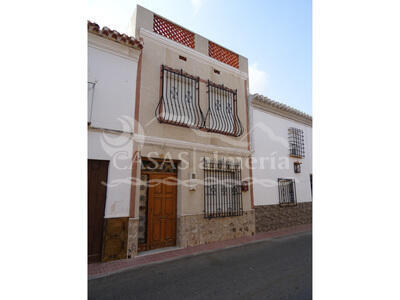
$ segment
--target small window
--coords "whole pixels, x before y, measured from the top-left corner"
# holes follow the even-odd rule
[[[303,130],[296,128],[291,127],[290,129],[289,127],[289,146],[290,156],[301,158],[305,158],[304,143],[304,135]]]
[[[280,178],[278,179],[279,197],[279,204],[282,205],[295,205],[297,202],[295,181],[292,179],[286,179]]]
[[[204,178],[204,217],[207,218],[233,216],[239,216],[243,214],[241,176],[241,166],[240,162],[231,162],[222,160],[218,160],[204,158],[203,162]]]

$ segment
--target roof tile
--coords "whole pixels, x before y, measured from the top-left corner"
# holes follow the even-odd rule
[[[264,103],[272,106],[278,109],[297,115],[312,121],[312,116],[309,115],[301,111],[281,103],[270,99],[268,97],[255,93],[257,94],[253,94],[253,99],[255,99]]]
[[[93,22],[88,21],[88,32],[90,32],[96,34],[114,41],[119,43],[139,50],[143,48],[143,43],[133,37],[131,37],[125,34],[122,34],[115,30],[112,30],[105,26],[104,26],[101,30],[99,25]]]

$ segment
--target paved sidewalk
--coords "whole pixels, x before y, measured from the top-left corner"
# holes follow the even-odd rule
[[[185,256],[194,255],[226,248],[235,247],[254,242],[260,241],[312,230],[312,224],[307,224],[269,232],[259,233],[251,237],[246,237],[229,240],[196,246],[194,247],[182,248],[164,252],[138,256],[132,259],[127,259],[103,263],[88,264],[88,280],[102,277],[128,269],[131,269],[143,265],[168,261],[180,258]]]

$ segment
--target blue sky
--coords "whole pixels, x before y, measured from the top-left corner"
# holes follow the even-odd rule
[[[128,29],[130,18],[137,3],[174,22],[248,58],[249,60],[250,92],[262,94],[274,100],[284,103],[312,115],[312,0],[260,0],[256,1],[230,0],[129,0],[89,0],[88,19],[96,22],[101,26],[105,26],[128,34]]]

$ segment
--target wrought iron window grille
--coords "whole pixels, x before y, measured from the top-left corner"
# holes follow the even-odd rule
[[[161,65],[161,94],[160,99],[155,111],[155,115],[159,122],[188,127],[201,128],[204,119],[202,111],[200,107],[199,98],[199,78],[188,74],[181,70],[177,70]]]
[[[242,195],[241,178],[241,165],[240,161],[238,162],[225,161],[224,159],[219,160],[204,158],[203,160],[204,182],[204,217],[207,218],[222,217],[243,215]]]
[[[233,90],[217,84],[208,81],[207,88],[208,86],[208,108],[204,122],[204,126],[208,132],[209,131],[238,137],[243,134],[243,127],[238,117],[237,98],[237,90]]]
[[[237,99],[237,90],[228,89],[222,85],[218,85],[208,81],[208,110],[205,118],[200,106],[199,93],[199,88],[200,78],[186,73],[181,70],[177,70],[161,65],[161,74],[160,99],[155,111],[155,115],[159,122],[188,127],[195,128],[237,137],[243,134],[244,130],[242,125],[238,116]]]
[[[303,130],[296,128],[292,127],[288,129],[289,137],[289,152],[290,156],[298,157],[299,158],[304,158],[305,156],[304,143],[304,135]]]
[[[297,203],[296,187],[295,182],[293,179],[278,178],[279,199],[279,203],[281,206],[290,205],[296,205]]]

